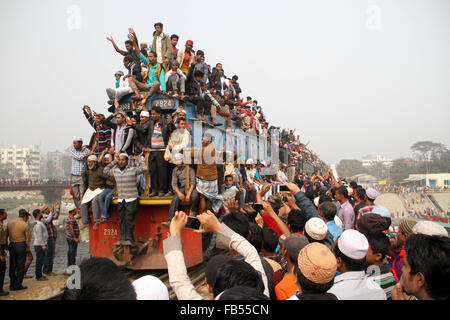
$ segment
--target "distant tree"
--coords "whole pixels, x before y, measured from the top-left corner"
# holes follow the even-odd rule
[[[367,169],[363,166],[361,161],[353,159],[345,159],[340,161],[336,168],[340,177],[350,177],[358,174],[367,173]]]
[[[13,178],[14,168],[12,164],[11,163],[3,164],[5,163],[1,164],[0,165],[0,178]]]
[[[421,141],[417,142],[411,146],[411,149],[416,158],[424,162],[425,166],[425,170],[427,174],[431,172],[431,162],[440,160],[442,155],[448,151],[444,144],[428,141]]]
[[[27,167],[28,171],[28,178],[32,178],[31,169],[33,161],[32,154],[29,152],[27,152],[25,156],[25,163]]]
[[[63,176],[69,178],[71,174],[71,159],[69,154],[63,154],[62,157],[62,162]]]
[[[415,169],[415,167],[410,165],[403,160],[405,159],[397,159],[393,161],[393,165],[390,169],[390,176],[394,183],[398,183],[405,179],[409,177],[409,175],[414,173]]]

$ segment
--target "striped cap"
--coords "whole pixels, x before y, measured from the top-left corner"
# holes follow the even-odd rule
[[[448,237],[448,233],[446,229],[441,225],[435,222],[431,221],[419,221],[412,229],[413,233],[416,234],[423,234],[433,236],[443,236]]]
[[[417,221],[409,219],[403,219],[400,224],[400,228],[401,230],[404,235],[411,235],[413,232],[413,228],[417,223]]]

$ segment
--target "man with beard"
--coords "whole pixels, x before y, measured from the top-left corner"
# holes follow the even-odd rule
[[[104,125],[105,124],[109,126],[114,129],[114,133],[112,136],[112,141],[114,145],[114,150],[116,154],[123,153],[132,154],[133,144],[132,143],[135,131],[127,124],[126,119],[126,113],[120,112],[112,115],[102,121]],[[110,120],[115,117],[116,119],[116,123],[114,123]]]
[[[115,160],[105,167],[104,172],[105,174],[114,176],[118,191],[118,201],[119,223],[121,236],[119,244],[122,245],[131,245],[134,241],[134,230],[137,214],[139,202],[138,198],[139,196],[135,178],[147,170],[146,164],[142,157],[136,155],[134,159],[138,160],[138,167],[132,167],[128,166],[129,158],[127,154],[123,153],[115,156]]]
[[[87,148],[83,147],[83,142],[81,138],[73,140],[73,147],[71,151],[71,158],[72,162],[71,171],[71,180],[70,182],[74,200],[74,203],[79,211],[81,207],[81,200],[86,190],[86,185],[83,178],[87,169],[86,166],[85,160],[91,155],[91,151]]]
[[[133,139],[134,144],[134,148],[135,154],[140,154],[142,153],[142,149],[146,147],[147,141],[148,131],[150,123],[149,121],[150,117],[150,116],[149,112],[144,110],[140,112],[140,123],[135,125],[131,125],[131,129],[132,128],[136,131],[136,136],[134,140]]]
[[[95,223],[94,230],[98,229],[99,219],[99,213],[98,196],[103,192],[106,187],[106,180],[110,178],[110,176],[104,173],[104,168],[98,164],[98,158],[94,155],[88,156],[88,168],[87,175],[89,175],[89,186],[84,195],[82,200],[81,211],[82,221],[83,225],[80,227],[80,231],[89,226],[89,220],[88,211],[90,203],[92,202],[92,209]]]
[[[103,151],[109,149],[111,146],[111,127],[106,124],[103,124],[102,121],[105,118],[103,114],[98,114],[94,111],[93,113],[89,106],[85,105],[83,108],[83,112],[90,125],[95,129],[96,133],[97,144],[96,155],[100,155]]]

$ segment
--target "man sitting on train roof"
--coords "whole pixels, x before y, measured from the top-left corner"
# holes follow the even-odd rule
[[[148,90],[148,94],[140,101],[143,106],[149,98],[160,90],[164,93],[166,92],[165,71],[161,64],[157,62],[157,54],[154,52],[150,52],[147,59],[142,53],[139,48],[133,35],[129,34],[129,38],[133,43],[133,45],[141,61],[146,64],[148,69],[146,74],[142,82],[134,78],[130,77],[129,80],[129,84],[135,94],[133,98],[135,100],[140,100],[141,96],[139,90],[147,92]]]
[[[194,72],[198,71],[202,72],[203,76],[201,81],[205,82],[206,84],[208,81],[208,80],[210,72],[209,67],[205,62],[205,53],[201,50],[197,50],[195,57],[195,67]]]
[[[116,72],[115,76],[117,81],[116,82],[115,89],[110,88],[106,89],[107,94],[110,100],[108,102],[109,105],[113,105],[119,101],[125,96],[134,92],[130,87],[128,80],[129,77],[132,76],[131,71],[131,67],[132,61],[130,56],[125,56],[124,61],[125,67],[129,70],[129,74],[126,75],[121,71]]]
[[[192,40],[188,40],[185,45],[185,48],[179,50],[177,54],[177,56],[174,56],[174,60],[176,59],[179,64],[181,71],[186,75],[187,75],[191,66],[192,65],[196,63],[195,54],[193,47],[194,44]]]
[[[188,97],[184,100],[186,100],[190,101],[193,97],[200,96],[202,92],[201,89],[200,84],[203,80],[202,81],[204,74],[202,71],[195,70],[195,65],[192,65],[189,70],[189,72],[187,76],[186,85],[186,93]]]
[[[134,75],[138,81],[142,81],[141,72],[141,67],[140,60],[137,53],[134,49],[132,41],[129,40],[125,41],[125,45],[126,51],[119,49],[115,43],[112,37],[108,37],[107,40],[113,44],[115,50],[120,54],[125,57],[131,57],[131,61],[126,60],[128,62],[125,66],[129,71],[130,69],[130,74]],[[134,37],[137,43],[138,41],[134,30],[130,28],[129,31]],[[125,65],[125,58],[124,63]]]
[[[216,121],[216,115],[218,114],[222,117],[227,121],[227,128],[231,130],[231,114],[229,110],[229,106],[225,104],[225,99],[218,94],[219,93],[214,93],[213,96],[219,103],[219,104],[218,108],[215,104],[211,105],[211,109],[210,113],[211,113],[212,122],[215,123]]]
[[[179,67],[179,63],[177,60],[173,60],[171,65],[171,69],[165,74],[166,87],[169,93],[175,97],[178,97],[178,93],[181,93],[180,99],[184,99],[185,95],[185,85],[186,77]]]
[[[191,209],[190,216],[196,216],[198,211],[197,210],[199,203],[199,195],[195,187],[196,183],[195,178],[195,172],[193,168],[184,164],[184,157],[180,152],[174,155],[174,160],[176,167],[173,171],[171,179],[171,183],[175,194],[169,210],[169,221],[172,220],[177,210],[180,203],[191,204]]]

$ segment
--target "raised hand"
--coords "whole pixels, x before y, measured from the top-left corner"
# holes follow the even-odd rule
[[[133,42],[135,42],[135,36],[134,38],[133,34],[128,34],[128,38]]]
[[[174,217],[171,221],[170,226],[170,232],[171,236],[176,236],[180,237],[181,235],[182,230],[183,230],[187,223],[187,215],[183,211],[179,211],[177,212],[176,212]]]
[[[219,231],[220,227],[220,222],[217,218],[211,211],[207,211],[206,213],[201,214],[197,216],[197,218],[200,222],[203,228],[199,230],[195,230],[195,232],[200,233],[207,233],[212,232],[216,233]]]
[[[110,36],[106,38],[108,39],[106,40],[113,42],[113,38]]]
[[[229,198],[225,200],[224,205],[229,211],[230,212],[234,212],[238,211],[239,207],[239,203],[236,199],[230,198]]]

